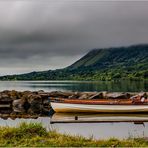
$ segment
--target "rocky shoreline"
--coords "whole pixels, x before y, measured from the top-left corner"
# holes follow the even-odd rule
[[[128,99],[132,97],[141,96],[148,98],[148,92],[139,92],[141,93],[136,92],[132,93],[126,92],[127,93],[111,92],[64,92],[58,91],[48,92],[44,92],[43,90],[31,92],[32,91],[23,91],[23,92],[12,90],[13,91],[6,90],[1,92],[0,93],[0,117],[6,119],[11,116],[13,118],[17,117],[21,117],[30,118],[31,116],[35,118],[38,116],[48,116],[53,113],[54,113],[50,105],[50,99],[58,99],[62,98],[73,99],[90,99],[88,100],[103,99]]]
[[[28,91],[21,92],[13,90],[11,91],[6,90],[1,92],[0,93],[0,117],[4,119],[10,118],[13,119],[20,117],[18,118],[36,118],[40,116],[49,116],[51,109],[50,102],[48,98],[48,94],[43,92],[43,91],[34,92]]]

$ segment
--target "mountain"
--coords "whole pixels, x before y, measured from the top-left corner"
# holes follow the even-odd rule
[[[101,49],[96,49],[92,50],[79,60],[77,61],[73,64],[63,69],[53,70],[38,72],[33,72],[25,74],[18,75],[4,76],[0,77],[0,80],[102,80],[123,79],[128,79],[135,80],[148,79],[148,44],[142,45],[135,45],[127,47],[121,47]]]
[[[124,47],[117,48],[101,49],[95,49],[91,51],[79,60],[70,66],[68,67],[74,69],[75,69],[83,67],[84,68],[92,67],[96,69],[100,70],[100,67],[101,68],[118,67],[119,65],[123,67],[127,67],[135,65],[140,63],[147,64],[148,60],[148,45],[138,45],[136,46],[131,46],[126,48]],[[148,65],[144,65],[147,66],[148,66]],[[143,68],[145,67],[140,67]]]

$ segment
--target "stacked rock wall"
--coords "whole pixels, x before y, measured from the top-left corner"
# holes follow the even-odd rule
[[[107,92],[63,92],[57,91],[49,92],[45,92],[41,90],[39,91],[33,91],[35,92],[27,91],[21,92],[13,90],[11,91],[6,90],[1,92],[0,93],[0,116],[9,116],[22,115],[26,115],[26,114],[30,116],[31,115],[49,115],[54,112],[52,110],[52,109],[50,105],[50,99],[59,99],[60,101],[60,98],[75,99],[88,99],[92,100],[99,99],[127,99],[136,97],[137,95],[142,96],[143,96],[146,98],[148,98],[148,94],[147,92],[135,93],[131,93]]]

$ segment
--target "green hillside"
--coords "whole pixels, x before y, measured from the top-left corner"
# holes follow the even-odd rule
[[[126,47],[113,48],[101,49],[95,49],[90,51],[90,52],[70,66],[66,68],[57,70],[53,70],[38,72],[34,72],[26,74],[18,75],[6,76],[0,77],[0,80],[103,80],[122,79],[126,79],[137,80],[148,79],[148,44],[144,45],[138,45]]]
[[[96,49],[91,51],[86,55],[82,58],[73,64],[68,68],[70,68],[74,69],[82,67],[93,67],[98,69],[99,71],[101,67],[102,68],[113,67],[122,66],[122,68],[126,67],[133,66],[136,68],[135,66],[137,65],[137,68],[141,68],[143,69],[147,67],[143,67],[144,66],[148,66],[148,45],[140,45],[138,46],[133,46],[125,48],[125,47],[118,48],[100,49]],[[142,64],[142,68],[141,65],[141,63]]]

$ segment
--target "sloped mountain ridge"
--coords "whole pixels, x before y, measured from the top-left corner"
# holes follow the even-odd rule
[[[144,44],[142,45],[135,45],[127,47],[105,48],[107,49],[94,49],[85,55],[80,59],[71,65],[67,67],[62,69],[52,70],[37,72],[33,72],[25,74],[18,75],[4,76],[0,77],[0,80],[104,80],[123,79],[140,80],[144,79],[148,79],[148,44]]]

